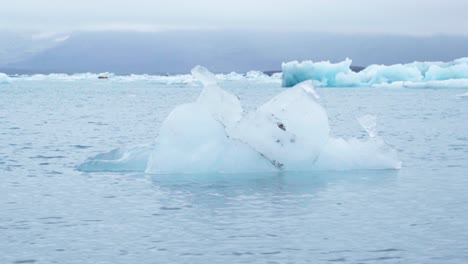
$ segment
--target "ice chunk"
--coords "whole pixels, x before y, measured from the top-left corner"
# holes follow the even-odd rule
[[[310,169],[311,165],[315,162],[321,150],[328,140],[330,130],[328,122],[328,116],[324,109],[315,101],[318,97],[310,81],[298,85],[291,89],[284,91],[265,104],[258,108],[258,110],[246,116],[232,132],[232,135],[251,146],[272,162],[276,167],[286,170],[299,170]]]
[[[339,63],[305,61],[300,63],[296,61],[282,64],[283,76],[283,87],[290,87],[305,80],[312,80],[314,85],[324,87],[384,86],[391,87],[387,84],[399,83],[402,82],[420,85],[433,81],[464,80],[468,80],[468,58],[462,58],[448,63],[438,62],[417,62],[406,64],[399,64],[387,66],[383,65],[371,65],[359,72],[355,72],[351,70],[351,60],[347,59]],[[447,83],[437,83],[443,85]]]
[[[0,73],[0,84],[5,84],[10,83],[10,79],[6,74],[2,73]]]
[[[340,138],[330,138],[327,143],[317,161],[314,168],[318,170],[359,170],[382,169],[401,169],[402,163],[398,158],[398,152],[389,146],[380,138],[376,137],[365,141],[360,141],[354,138],[347,140]]]
[[[330,137],[319,158],[316,164],[316,169],[327,169],[334,168],[335,170],[374,169],[380,169],[384,168],[395,169],[401,169],[402,163],[398,158],[398,153],[391,147],[385,143],[382,139],[378,137],[376,116],[368,114],[358,118],[360,124],[369,135],[369,139],[366,141],[360,141],[354,138],[347,140],[340,138],[336,138]]]
[[[240,101],[238,97],[220,88],[217,84],[216,76],[210,72],[205,68],[201,66],[196,66],[192,71],[193,76],[201,81],[204,87],[197,101],[200,107],[202,107],[208,110],[214,118],[227,128],[234,126],[242,117],[243,111]]]
[[[468,98],[468,92],[465,92],[467,93],[457,95],[457,97],[462,98]]]
[[[78,166],[78,170],[86,172],[94,172],[107,171],[122,172],[135,171],[144,172],[147,166],[148,159],[153,147],[149,146],[138,146],[128,149],[122,148],[118,148],[105,153],[102,153],[88,159],[85,162]]]
[[[191,173],[224,172],[235,172],[240,170],[245,172],[262,171],[269,171],[274,170],[273,166],[264,160],[262,156],[247,145],[233,139],[228,136],[223,125],[218,121],[214,117],[208,110],[197,102],[179,106],[174,109],[163,123],[156,142],[156,146],[148,162],[147,173]]]

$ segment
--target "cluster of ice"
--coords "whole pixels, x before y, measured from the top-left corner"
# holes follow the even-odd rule
[[[8,82],[10,82],[10,78],[5,74],[4,73],[0,73],[0,84],[10,83]]]
[[[163,123],[154,146],[137,147],[127,150],[118,149],[92,157],[78,167],[83,171],[143,171],[153,174],[180,173],[229,173],[330,170],[377,169],[399,169],[401,165],[396,152],[377,136],[375,117],[368,115],[358,120],[370,136],[365,142],[354,139],[347,140],[330,136],[330,128],[326,111],[318,102],[319,97],[310,81],[301,83],[290,89],[284,91],[251,113],[244,113],[238,97],[218,87],[216,76],[201,66],[197,66],[192,71],[193,76],[203,83],[204,88],[196,101],[178,106],[172,111]]]
[[[99,79],[99,77],[107,77],[105,81],[120,82],[134,82],[143,81],[157,84],[172,85],[189,85],[199,83],[191,74],[167,75],[153,75],[143,74],[119,75],[105,72],[107,73],[79,73],[70,75],[66,74],[45,74],[23,75],[16,76],[12,79],[15,81],[61,81],[65,82],[84,81],[88,80],[93,81]],[[277,74],[269,76],[259,71],[250,71],[244,74],[234,72],[227,74],[217,74],[216,77],[221,81],[243,81],[269,83],[281,83],[281,75]],[[2,75],[0,73],[0,83],[2,79]]]
[[[282,83],[284,87],[291,87],[306,80],[311,80],[315,86],[322,87],[361,87],[384,86],[417,88],[450,87],[468,87],[468,58],[461,58],[448,63],[440,62],[417,62],[406,64],[397,64],[388,66],[382,65],[371,65],[359,72],[355,72],[351,70],[352,61],[349,58],[342,62],[337,63],[304,61],[300,62],[295,61],[282,64]]]

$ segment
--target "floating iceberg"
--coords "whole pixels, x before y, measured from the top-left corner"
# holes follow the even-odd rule
[[[284,91],[251,113],[244,113],[238,97],[218,87],[216,76],[201,66],[197,66],[192,71],[193,76],[203,83],[204,88],[196,101],[178,106],[173,110],[162,124],[154,147],[138,147],[127,150],[118,149],[90,158],[77,168],[83,171],[143,171],[153,174],[188,173],[231,173],[330,170],[379,169],[399,169],[401,165],[396,151],[379,138],[376,128],[376,117],[369,115],[363,117],[358,120],[370,137],[365,142],[354,139],[347,140],[331,137],[328,116],[325,110],[318,102],[319,97],[314,88],[311,81],[303,82],[290,89]]]
[[[6,74],[2,73],[0,73],[0,84],[3,84],[10,83],[10,79]]]
[[[462,98],[468,98],[468,92],[465,92],[467,93],[457,95],[457,97]]]
[[[338,63],[305,61],[301,62],[294,61],[282,64],[282,83],[284,87],[291,87],[299,83],[310,79],[316,87],[364,87],[375,86],[410,87],[417,88],[421,87],[425,88],[440,87],[468,87],[468,58],[462,58],[460,59],[448,63],[438,62],[417,62],[406,64],[399,64],[387,66],[383,65],[371,65],[361,71],[357,72],[351,70],[352,61],[349,59]]]

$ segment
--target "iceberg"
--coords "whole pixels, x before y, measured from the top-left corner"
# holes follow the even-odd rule
[[[347,140],[330,136],[330,127],[327,112],[319,103],[319,96],[311,81],[302,82],[290,89],[285,90],[266,103],[249,113],[244,112],[238,97],[222,89],[218,84],[216,76],[200,65],[192,69],[192,75],[202,83],[204,88],[196,101],[177,106],[163,122],[154,146],[135,147],[127,150],[117,149],[90,158],[78,166],[79,170],[87,172],[98,171],[138,171],[154,174],[197,173],[239,173],[291,171],[338,170],[392,169],[401,169],[401,162],[398,158],[397,151],[385,143],[378,135],[376,117],[371,115],[362,116],[358,121],[368,134],[368,139],[363,141],[352,138]]]
[[[5,84],[10,83],[10,79],[6,74],[2,73],[0,73],[0,84]]]
[[[457,95],[457,97],[462,98],[468,98],[468,92],[465,93]]]
[[[337,63],[331,63],[328,61],[317,62],[307,61],[302,62],[294,61],[286,63],[282,63],[282,85],[285,87],[290,87],[307,80],[311,80],[315,86],[332,87],[338,85],[336,78],[337,75],[346,75],[352,72],[350,67],[353,61],[347,58],[345,61]]]
[[[293,61],[282,64],[282,83],[283,87],[291,87],[299,83],[310,79],[316,87],[411,87],[416,88],[421,87],[425,88],[439,87],[467,87],[468,77],[468,58],[461,58],[448,63],[440,62],[415,62],[407,64],[383,65],[371,65],[358,72],[351,70],[352,60],[348,59],[338,63],[332,63],[328,61],[322,62],[302,61],[304,62]]]
[[[104,73],[84,73],[68,74],[58,73],[44,74],[22,75],[15,76],[14,80],[23,81],[54,81],[65,82],[88,81],[94,81],[102,77],[106,77],[106,82],[128,83],[135,82],[144,82],[167,85],[187,86],[188,85],[198,85],[199,81],[190,74],[166,75],[135,74],[125,75],[117,75],[113,73],[106,72]],[[228,82],[233,81],[243,81],[251,83],[281,83],[281,74],[279,73],[269,76],[259,71],[250,71],[244,74],[233,72],[226,74],[216,74],[216,78],[220,81]]]

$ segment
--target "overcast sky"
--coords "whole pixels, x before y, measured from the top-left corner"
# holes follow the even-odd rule
[[[468,35],[468,1],[464,0],[298,0],[277,1],[273,0],[237,0],[233,1],[213,0],[133,0],[129,1],[113,0],[5,0],[0,5],[0,30],[29,30],[49,32],[68,32],[80,30],[127,30],[154,31],[176,29],[250,29],[273,30],[293,30],[340,33],[383,33],[413,35],[449,34],[456,35]]]

